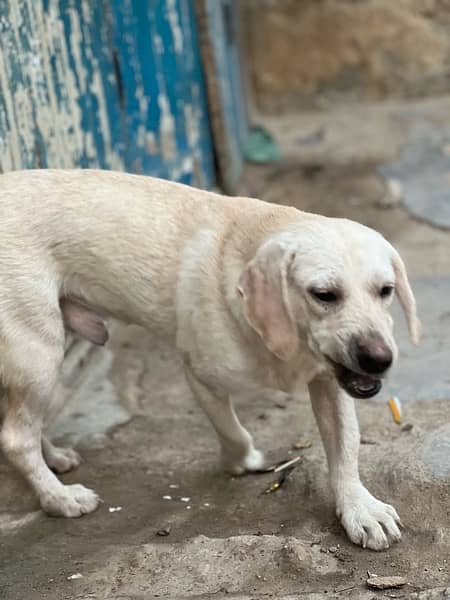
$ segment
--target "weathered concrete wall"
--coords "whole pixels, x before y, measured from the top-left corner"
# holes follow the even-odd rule
[[[421,96],[450,91],[450,2],[445,0],[247,0],[242,5],[242,23],[246,30],[244,37],[254,98],[257,108],[269,112],[324,104],[328,99],[341,100],[380,98],[388,96]]]

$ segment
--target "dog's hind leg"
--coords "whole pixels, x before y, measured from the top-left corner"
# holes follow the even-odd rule
[[[92,343],[99,345],[103,345],[108,340],[108,332],[104,320],[92,310],[76,301],[68,298],[64,298],[59,302],[65,328],[86,339]],[[73,449],[69,447],[61,447],[54,445],[44,434],[42,437],[42,450],[45,461],[50,468],[57,473],[64,473],[72,470],[79,466],[81,459],[80,455]],[[45,419],[45,425],[51,424],[60,411],[63,405],[63,391],[58,391],[53,394],[53,398]]]
[[[69,447],[64,447],[56,446],[43,432],[42,437],[42,450],[44,458],[48,466],[56,473],[66,473],[78,467],[81,462],[81,457],[75,450]],[[56,418],[61,411],[64,405],[65,396],[63,386],[59,383],[53,392],[51,401],[49,402],[44,421],[44,428],[47,428]]]
[[[55,473],[66,473],[78,467],[81,462],[81,456],[73,448],[56,446],[42,433],[42,452],[46,463]]]
[[[75,450],[69,447],[58,447],[53,444],[43,432],[42,435],[42,452],[46,463],[55,473],[65,473],[78,467],[81,462],[81,457]],[[6,409],[6,404],[7,400],[6,396],[6,392],[0,384],[0,429]]]
[[[80,485],[63,485],[52,472],[44,460],[43,445],[48,458],[52,453],[47,441],[42,439],[42,429],[56,383],[64,352],[64,331],[61,314],[55,298],[54,306],[36,301],[34,306],[26,305],[26,320],[19,317],[22,311],[16,311],[12,317],[15,321],[13,326],[7,320],[1,323],[1,341],[2,351],[1,362],[2,378],[7,391],[7,399],[4,411],[3,427],[0,434],[0,443],[7,458],[26,479],[38,497],[42,508],[48,513],[55,516],[76,517],[93,511],[98,506],[99,498],[94,492]]]

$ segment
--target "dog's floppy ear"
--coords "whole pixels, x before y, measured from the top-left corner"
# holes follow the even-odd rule
[[[289,303],[287,284],[287,274],[288,268],[294,257],[294,253],[282,248],[278,243],[271,241],[260,248],[256,256],[247,266],[240,278],[238,286],[238,292],[242,298],[244,315],[248,323],[258,334],[268,349],[281,360],[288,361],[298,349],[299,342],[297,328],[293,319]]]
[[[420,340],[422,332],[422,326],[420,321],[417,316],[416,302],[411,288],[409,282],[405,266],[400,256],[396,250],[392,247],[393,253],[392,262],[396,278],[396,283],[395,287],[397,296],[401,305],[407,321],[410,334],[410,336],[414,344],[418,344]]]

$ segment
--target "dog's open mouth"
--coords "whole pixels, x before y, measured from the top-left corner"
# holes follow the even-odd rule
[[[365,374],[357,373],[340,364],[335,363],[334,366],[336,377],[339,384],[351,397],[363,399],[372,397],[378,393],[382,387],[382,383],[381,379]]]

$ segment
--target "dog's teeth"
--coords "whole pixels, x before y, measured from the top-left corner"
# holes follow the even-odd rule
[[[373,384],[359,384],[358,386],[360,390],[367,391],[373,388]]]

